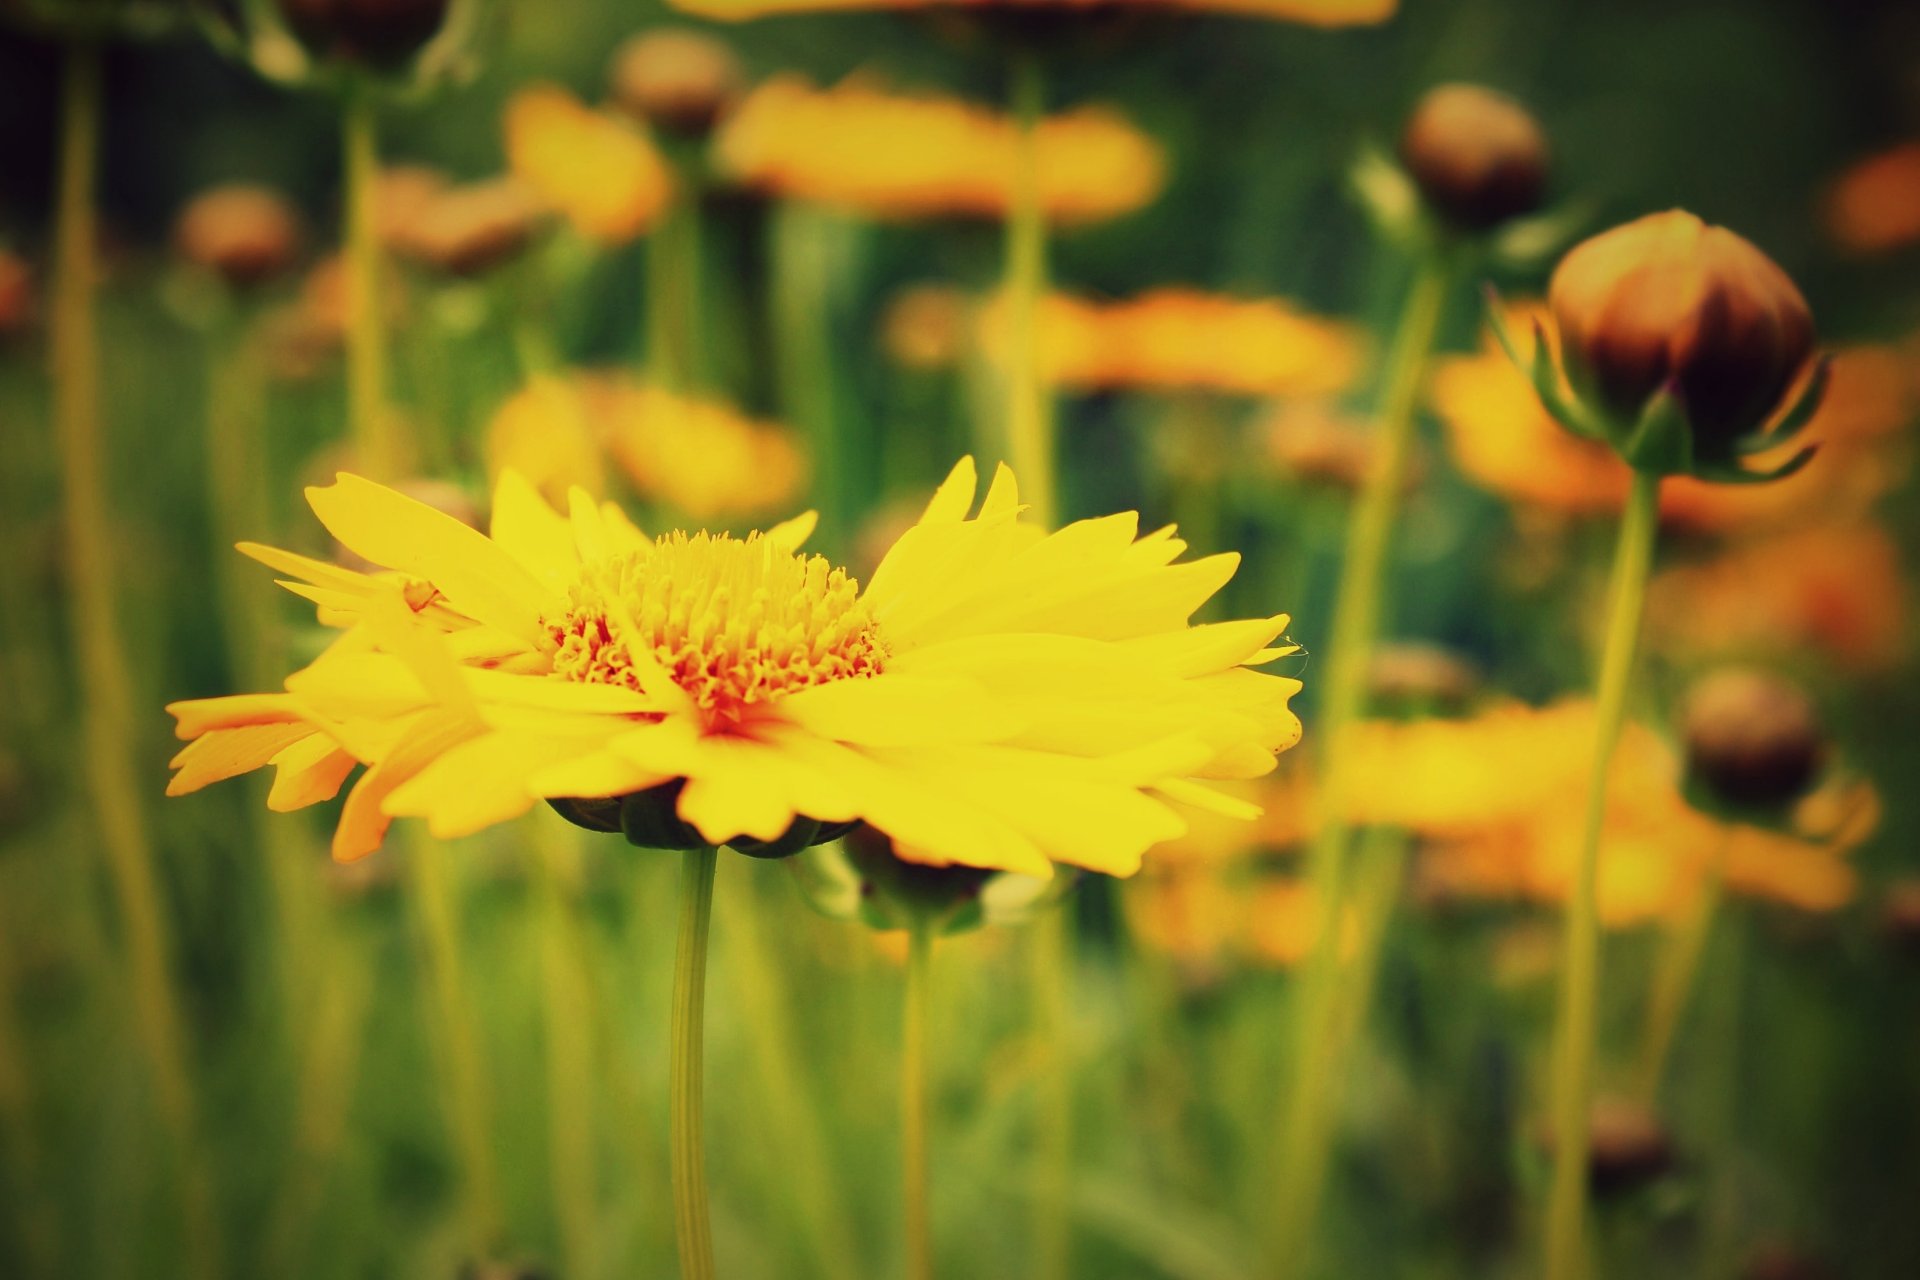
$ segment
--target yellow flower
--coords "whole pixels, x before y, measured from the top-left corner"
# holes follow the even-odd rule
[[[738,21],[793,14],[918,9],[951,9],[961,11],[1005,9],[1016,13],[1035,10],[1081,10],[1093,7],[1085,0],[670,0],[681,11],[717,21]],[[1220,13],[1328,28],[1381,23],[1394,14],[1398,0],[1113,0],[1118,6],[1202,13]]]
[[[1057,293],[1043,300],[1039,321],[1040,361],[1044,375],[1057,385],[1082,390],[1118,389],[1207,390],[1251,396],[1330,394],[1350,386],[1365,358],[1365,342],[1355,327],[1309,315],[1281,299],[1238,299],[1182,288],[1162,288],[1131,299],[1102,303]],[[991,355],[1004,361],[1011,339],[1005,300],[991,302],[981,316],[983,348]]]
[[[879,218],[915,219],[949,215],[1002,218],[1012,206],[1017,174],[1018,132],[1010,116],[955,98],[891,93],[857,77],[825,91],[798,77],[781,75],[758,86],[728,118],[715,139],[715,168],[739,183],[781,197],[823,204]],[[1142,207],[1160,193],[1165,165],[1158,146],[1109,108],[1083,107],[1042,120],[1037,137],[1040,204],[1050,219],[1068,224],[1105,220]]]
[[[517,92],[506,106],[504,122],[506,151],[511,171],[586,237],[609,246],[624,243],[644,234],[660,219],[674,195],[670,170],[652,143],[629,120],[589,108],[562,87],[541,83]]]
[[[330,797],[357,765],[367,765],[344,804],[332,847],[340,859],[373,852],[393,817],[420,816],[444,839],[514,818],[543,798],[587,802],[651,793],[712,844],[777,840],[802,818],[828,825],[864,819],[908,860],[1050,874],[1054,861],[1130,875],[1147,848],[1186,830],[1172,802],[1256,814],[1198,779],[1260,776],[1300,734],[1288,702],[1300,684],[1253,669],[1283,654],[1284,616],[1192,626],[1188,618],[1232,577],[1235,555],[1175,563],[1185,547],[1170,527],[1141,537],[1132,513],[1078,522],[1052,533],[1023,520],[1013,475],[1002,467],[975,515],[975,469],[963,459],[863,588],[824,559],[797,551],[807,519],[742,539],[703,533],[646,538],[617,510],[575,492],[561,517],[517,473],[504,473],[495,493],[490,537],[355,475],[307,492],[317,516],[346,548],[391,572],[369,576],[267,547],[243,548],[278,571],[344,634],[279,692],[180,702],[170,708],[188,745],[175,759],[174,795],[272,763],[279,772],[268,803],[290,809]]]
[[[1920,389],[1909,371],[1910,355],[1891,346],[1868,344],[1843,349],[1834,356],[1827,393],[1800,442],[1818,442],[1822,452],[1800,473],[1767,485],[1731,486],[1678,475],[1662,485],[1662,518],[1677,526],[1709,532],[1745,531],[1863,510],[1906,478],[1907,448],[1901,430],[1920,415]],[[1441,359],[1432,381],[1431,400],[1442,421],[1453,459],[1471,481],[1514,502],[1571,515],[1606,514],[1621,509],[1631,472],[1609,447],[1565,432],[1543,409],[1523,374],[1488,338],[1479,354]],[[1531,360],[1533,308],[1515,307],[1507,320],[1523,360]],[[1761,465],[1780,460],[1774,454],[1761,454]]]
[[[594,422],[588,393],[579,380],[553,375],[537,375],[496,410],[486,430],[486,453],[489,472],[496,477],[509,470],[518,473],[549,501],[564,503],[569,489],[579,487],[596,496],[605,492],[602,434]]]
[[[1920,243],[1920,141],[1909,141],[1861,160],[1841,174],[1828,193],[1824,216],[1832,239],[1843,248],[1858,254],[1884,253]]]

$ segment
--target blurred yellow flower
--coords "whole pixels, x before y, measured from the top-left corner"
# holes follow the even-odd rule
[[[739,21],[792,14],[907,9],[954,9],[962,12],[1001,9],[1017,13],[1025,11],[1093,11],[1106,2],[1122,7],[1203,13],[1219,13],[1329,28],[1382,23],[1394,14],[1399,0],[669,0],[674,9],[717,21]]]
[[[1710,532],[1742,531],[1784,524],[1812,516],[1828,519],[1841,512],[1861,512],[1905,479],[1909,451],[1901,430],[1920,416],[1920,382],[1912,375],[1910,354],[1888,345],[1861,345],[1842,349],[1835,357],[1827,396],[1798,444],[1818,442],[1822,451],[1802,472],[1774,484],[1735,487],[1679,476],[1662,486],[1662,518],[1675,525]],[[1631,474],[1609,447],[1565,432],[1543,409],[1524,376],[1488,336],[1478,354],[1441,359],[1431,382],[1431,400],[1443,423],[1452,456],[1464,474],[1477,485],[1517,503],[1573,515],[1613,512],[1623,505]],[[1508,322],[1524,360],[1530,358],[1534,309],[1515,307]]]
[[[625,243],[645,233],[660,219],[674,195],[670,169],[651,142],[632,122],[613,114],[591,109],[563,88],[549,84],[537,84],[518,91],[507,104],[504,117],[505,146],[511,171],[585,237],[610,246]]]
[[[1885,529],[1869,522],[1845,522],[1805,528],[1741,542],[1702,562],[1675,566],[1656,575],[1651,586],[1647,614],[1650,642],[1675,653],[1703,657],[1821,653],[1844,667],[1861,672],[1885,671],[1899,665],[1907,657],[1907,585],[1897,546]]]
[[[606,460],[614,464],[638,496],[699,522],[763,514],[794,501],[806,482],[807,462],[791,431],[777,424],[753,421],[720,400],[678,394],[643,383],[619,371],[577,371],[565,375],[538,375],[497,410],[486,435],[490,472],[516,471],[553,504],[564,504],[568,490],[577,486],[598,497],[606,492]]]
[[[1920,139],[1900,144],[1857,162],[1840,175],[1827,194],[1824,211],[1827,229],[1837,245],[1859,254],[1883,253],[1920,243]]]
[[[1251,396],[1324,395],[1348,388],[1364,364],[1365,338],[1355,326],[1310,315],[1281,299],[1240,299],[1170,286],[1126,300],[1101,302],[1056,293],[1043,300],[1039,320],[1040,363],[1044,375],[1057,385],[1078,390],[1139,389],[1213,391]],[[981,344],[992,358],[1004,360],[1012,338],[1005,299],[991,301],[981,313]]]
[[[883,218],[913,219],[951,215],[1001,219],[1012,206],[1017,173],[1018,133],[1010,116],[948,96],[891,93],[860,77],[823,90],[796,76],[778,76],[756,87],[728,118],[714,141],[717,172],[757,191]],[[1093,223],[1141,208],[1157,196],[1164,182],[1164,162],[1158,146],[1110,108],[1087,106],[1046,118],[1038,126],[1039,201],[1048,218],[1061,223]]]
[[[1187,619],[1232,577],[1236,555],[1175,563],[1186,547],[1168,528],[1141,537],[1133,513],[1077,522],[1054,533],[1024,520],[1014,477],[1002,467],[978,508],[973,462],[963,459],[864,587],[799,545],[810,519],[749,536],[674,533],[649,540],[616,508],[574,491],[563,517],[512,471],[495,488],[490,537],[381,485],[347,474],[307,495],[318,517],[349,550],[388,571],[369,575],[259,545],[242,547],[320,605],[322,620],[344,633],[280,692],[180,702],[170,708],[188,745],[174,760],[173,795],[273,763],[272,808],[293,809],[331,797],[358,765],[368,766],[344,802],[332,849],[343,860],[375,851],[393,817],[424,816],[437,837],[451,838],[517,817],[542,799],[654,804],[712,844],[778,840],[792,828],[865,820],[907,860],[1050,874],[1055,861],[1131,875],[1146,849],[1187,830],[1172,801],[1252,816],[1256,812],[1201,780],[1259,777],[1300,734],[1288,703],[1299,682],[1254,670],[1284,653],[1285,616],[1191,626]]]

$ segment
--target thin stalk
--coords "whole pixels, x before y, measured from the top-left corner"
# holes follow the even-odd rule
[[[1318,931],[1302,977],[1294,1016],[1293,1069],[1282,1109],[1278,1171],[1279,1203],[1271,1228],[1270,1254],[1280,1275],[1306,1271],[1329,1143],[1320,1140],[1331,1083],[1341,1072],[1340,1054],[1329,1051],[1340,1010],[1339,924],[1345,896],[1350,829],[1348,799],[1353,782],[1347,748],[1348,733],[1363,709],[1368,664],[1381,627],[1383,586],[1415,429],[1415,410],[1452,274],[1450,259],[1436,251],[1420,265],[1409,292],[1389,358],[1378,416],[1378,443],[1364,487],[1349,514],[1343,566],[1327,648],[1327,665],[1317,730],[1324,745],[1318,831],[1309,855],[1309,880],[1314,896]]]
[[[795,202],[784,202],[774,211],[771,231],[773,242],[770,291],[781,413],[808,441],[824,528],[832,538],[849,534],[855,515],[850,473],[855,463],[836,405],[831,348],[835,266],[829,238],[828,215]]]
[[[10,1183],[15,1189],[15,1211],[20,1223],[23,1260],[31,1274],[57,1275],[57,1219],[45,1189],[51,1184],[47,1179],[46,1155],[37,1130],[37,1111],[25,1053],[25,1041],[17,1012],[17,977],[10,948],[0,944],[0,1140],[0,1151],[11,1155]]]
[[[1704,1280],[1729,1280],[1739,1272],[1741,1197],[1739,1152],[1741,1137],[1741,1067],[1749,1059],[1741,1037],[1745,1014],[1750,922],[1739,912],[1731,911],[1720,914],[1717,970],[1709,987],[1708,1027],[1702,1041],[1711,1048],[1701,1074],[1710,1147],[1707,1163],[1711,1185],[1706,1194],[1705,1221],[1696,1273]]]
[[[377,205],[379,175],[377,103],[371,85],[358,81],[347,88],[342,105],[342,137],[345,202],[345,236],[348,400],[350,431],[357,465],[367,474],[382,481],[396,478],[405,462],[387,400],[387,356],[382,287],[383,268]]]
[[[597,1022],[574,910],[567,887],[572,856],[578,851],[575,829],[550,820],[529,822],[539,897],[550,1177],[556,1222],[560,1227],[565,1275],[585,1280],[598,1272],[593,1251],[598,1182],[595,1153],[593,1044],[590,1030]]]
[[[1011,343],[1007,369],[1006,450],[1036,520],[1051,527],[1057,515],[1054,398],[1040,361],[1040,313],[1048,283],[1046,214],[1041,200],[1037,134],[1044,109],[1044,84],[1040,59],[1033,51],[1023,49],[1013,57],[1011,103],[1017,136],[1014,182],[1007,231],[1005,263],[1005,294],[1010,313]]]
[[[1070,904],[1061,904],[1032,923],[1029,930],[1029,984],[1033,1006],[1037,1082],[1033,1242],[1034,1272],[1042,1280],[1063,1280],[1071,1273],[1073,1244],[1070,1202],[1073,1143],[1073,1081],[1069,1051],[1069,1034],[1073,923]]]
[[[934,1272],[929,1202],[928,1115],[928,1032],[933,934],[927,923],[917,921],[910,925],[903,1024],[902,1077],[902,1131],[904,1219],[906,1243],[906,1273],[909,1280],[932,1280]]]
[[[140,739],[132,679],[116,616],[116,598],[101,421],[98,336],[94,306],[97,277],[97,172],[103,105],[100,49],[90,42],[69,44],[63,89],[52,335],[56,434],[61,468],[65,548],[68,556],[71,639],[78,649],[84,775],[119,913],[134,1011],[159,1109],[179,1166],[187,1245],[198,1275],[214,1276],[223,1270],[210,1171],[206,1168],[181,1016],[168,964],[172,946],[130,745]]]
[[[670,391],[687,392],[701,387],[704,377],[701,326],[701,264],[700,190],[688,164],[678,167],[684,195],[673,203],[645,242],[645,299],[647,319],[647,373],[653,381]]]
[[[499,1184],[488,1120],[488,1082],[476,1039],[466,983],[455,892],[445,864],[451,851],[415,832],[404,850],[411,880],[408,896],[429,974],[450,1123],[460,1162],[470,1248],[483,1257],[500,1242],[503,1224]]]
[[[1641,1052],[1633,1084],[1633,1097],[1650,1108],[1657,1102],[1679,1025],[1693,997],[1707,943],[1712,934],[1724,890],[1724,875],[1736,829],[1731,823],[1724,828],[1698,901],[1665,937],[1651,988]]]
[[[1657,531],[1659,475],[1636,473],[1622,521],[1610,583],[1607,622],[1596,705],[1596,736],[1586,804],[1583,837],[1567,912],[1551,1088],[1551,1115],[1554,1155],[1545,1239],[1547,1280],[1577,1280],[1584,1273],[1589,1141],[1588,1120],[1597,1029],[1600,943],[1597,897],[1598,853],[1603,830],[1610,765],[1623,723]]]
[[[826,1278],[856,1275],[862,1269],[836,1171],[827,1155],[827,1140],[810,1087],[814,1082],[795,1032],[793,1012],[798,1003],[781,966],[769,952],[766,940],[776,932],[762,926],[753,884],[745,883],[734,892],[719,892],[717,907],[727,939],[725,957],[729,965],[731,997],[737,1000],[759,1070],[770,1140],[785,1156],[780,1168],[770,1171],[778,1178],[795,1221],[793,1227],[811,1255],[813,1273]]]
[[[676,1233],[682,1280],[711,1280],[715,1274],[705,1169],[703,1097],[703,1028],[709,928],[718,851],[713,847],[687,851],[681,873],[681,902],[672,1005],[670,1065],[670,1158]]]

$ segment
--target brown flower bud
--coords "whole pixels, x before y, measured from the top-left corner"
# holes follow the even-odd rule
[[[1718,671],[1696,682],[1686,698],[1683,721],[1688,773],[1716,800],[1738,808],[1778,810],[1804,794],[1816,778],[1824,758],[1824,745],[1814,705],[1802,691],[1776,677],[1756,669],[1737,668]]]
[[[1741,1280],[1831,1280],[1835,1273],[1815,1256],[1786,1242],[1774,1241],[1763,1244],[1750,1255],[1739,1273]]]
[[[1623,1194],[1642,1187],[1668,1173],[1674,1165],[1674,1153],[1668,1133],[1656,1115],[1644,1107],[1625,1098],[1603,1096],[1595,1099],[1589,1111],[1589,1180],[1594,1193],[1601,1196]]]
[[[1369,680],[1374,700],[1396,709],[1434,711],[1460,710],[1472,697],[1480,685],[1479,673],[1470,661],[1440,646],[1410,642],[1384,645],[1371,657]]]
[[[716,38],[692,29],[661,28],[631,37],[617,49],[610,67],[612,95],[622,110],[667,132],[684,137],[704,137],[733,103],[742,89],[743,72],[731,48]]]
[[[1694,456],[1704,463],[1725,463],[1736,457],[1736,446],[1773,416],[1808,364],[1815,343],[1810,312],[1797,286],[1773,261],[1743,237],[1678,210],[1643,217],[1589,239],[1569,252],[1553,274],[1548,295],[1567,375],[1577,394],[1626,419],[1636,417],[1654,394],[1669,388],[1676,396],[1692,433]]]
[[[174,238],[180,253],[189,261],[240,289],[263,284],[292,270],[298,255],[300,236],[299,219],[289,202],[271,189],[248,185],[227,185],[206,191],[188,204],[177,219]]]
[[[1920,877],[1910,877],[1898,881],[1887,887],[1881,905],[1881,922],[1888,940],[1901,949],[1916,956],[1920,956]]]
[[[401,67],[441,31],[451,0],[278,0],[279,8],[290,29],[315,57],[391,71]]]
[[[1532,116],[1511,97],[1474,84],[1444,84],[1428,91],[1414,108],[1400,140],[1400,157],[1430,207],[1447,223],[1463,231],[1482,232],[1540,208],[1544,194],[1548,149],[1545,136]]]
[[[35,305],[32,271],[25,259],[5,249],[0,249],[0,339],[10,338],[24,332],[33,322]]]
[[[960,362],[968,345],[972,303],[964,291],[956,287],[935,283],[911,285],[895,295],[888,305],[882,323],[882,344],[894,361],[910,369],[931,370],[951,368]]]
[[[518,181],[506,178],[447,189],[426,200],[397,239],[397,248],[411,258],[454,276],[480,275],[518,255],[530,242],[544,212],[541,203]]]

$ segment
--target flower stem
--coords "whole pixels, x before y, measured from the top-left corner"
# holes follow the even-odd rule
[[[678,166],[683,192],[646,239],[645,266],[647,325],[647,376],[667,390],[683,393],[698,389],[703,381],[700,303],[701,256],[700,191],[690,163]]]
[[[932,929],[917,919],[909,928],[902,1052],[903,1184],[906,1245],[906,1273],[909,1280],[933,1280],[933,1258],[929,1206],[928,1115],[927,1085]]]
[[[1071,1272],[1073,1244],[1069,1199],[1072,1179],[1074,1086],[1069,1049],[1069,1000],[1073,977],[1073,921],[1070,903],[1063,903],[1033,922],[1029,931],[1029,984],[1033,1001],[1038,1087],[1034,1201],[1034,1273],[1043,1280],[1064,1280]]]
[[[849,475],[856,463],[836,405],[831,336],[836,313],[834,233],[838,230],[827,213],[792,201],[782,203],[773,213],[770,295],[782,416],[804,436],[811,454],[824,534],[829,541],[850,534],[855,516]]]
[[[1007,373],[1006,445],[1009,461],[1018,476],[1035,520],[1050,527],[1057,517],[1053,396],[1040,361],[1040,313],[1047,285],[1047,227],[1040,189],[1038,130],[1044,108],[1044,87],[1040,57],[1031,50],[1019,50],[1013,57],[1012,109],[1017,133],[1016,163],[1006,242],[1005,291],[1012,323]]]
[[[1610,764],[1622,727],[1657,532],[1659,475],[1636,472],[1622,521],[1610,583],[1607,623],[1596,705],[1596,736],[1585,811],[1583,836],[1567,913],[1551,1089],[1551,1126],[1554,1158],[1546,1230],[1546,1280],[1577,1280],[1584,1272],[1589,1140],[1588,1121],[1597,1026],[1600,943],[1597,897],[1598,852],[1604,824]]]
[[[187,1244],[197,1275],[214,1276],[222,1270],[211,1179],[199,1141],[199,1125],[181,1017],[169,970],[170,936],[129,745],[140,738],[131,675],[115,615],[116,594],[101,431],[98,336],[94,306],[97,278],[97,171],[104,103],[100,48],[78,39],[68,46],[63,90],[52,329],[52,361],[73,641],[78,648],[85,778],[123,930],[134,1012],[162,1118],[179,1165]]]
[[[537,885],[543,994],[543,1032],[547,1077],[547,1106],[550,1183],[566,1275],[581,1280],[597,1273],[593,1251],[597,1176],[594,1135],[594,1086],[592,1031],[596,1021],[575,904],[569,890],[570,868],[577,851],[576,829],[551,821],[529,822],[534,879]]]
[[[715,1275],[705,1174],[703,1122],[703,1016],[709,928],[718,851],[713,847],[687,851],[681,874],[681,903],[672,1006],[670,1082],[670,1150],[676,1233],[682,1280],[710,1280]]]
[[[1650,1108],[1657,1102],[1679,1024],[1692,1000],[1707,942],[1712,934],[1723,892],[1725,870],[1736,829],[1730,824],[1724,830],[1700,896],[1683,919],[1668,932],[1656,968],[1648,1003],[1647,1020],[1633,1088],[1633,1097]]]
[[[1380,629],[1384,578],[1414,434],[1416,404],[1452,275],[1450,259],[1436,251],[1420,264],[1406,301],[1387,367],[1378,417],[1378,441],[1364,487],[1349,515],[1343,568],[1327,647],[1328,661],[1317,730],[1324,745],[1318,831],[1308,858],[1317,923],[1314,944],[1303,973],[1293,1017],[1293,1069],[1282,1109],[1278,1179],[1280,1201],[1270,1227],[1269,1253],[1282,1275],[1305,1272],[1331,1136],[1332,1083],[1342,1076],[1334,1030],[1341,1013],[1339,942],[1350,838],[1348,794],[1353,782],[1347,748],[1348,732],[1362,711],[1369,660]]]
[[[377,103],[371,85],[357,81],[347,87],[342,105],[342,146],[345,195],[346,338],[349,423],[356,463],[367,475],[384,480],[396,479],[403,461],[386,400],[387,359],[377,201],[379,176]]]

